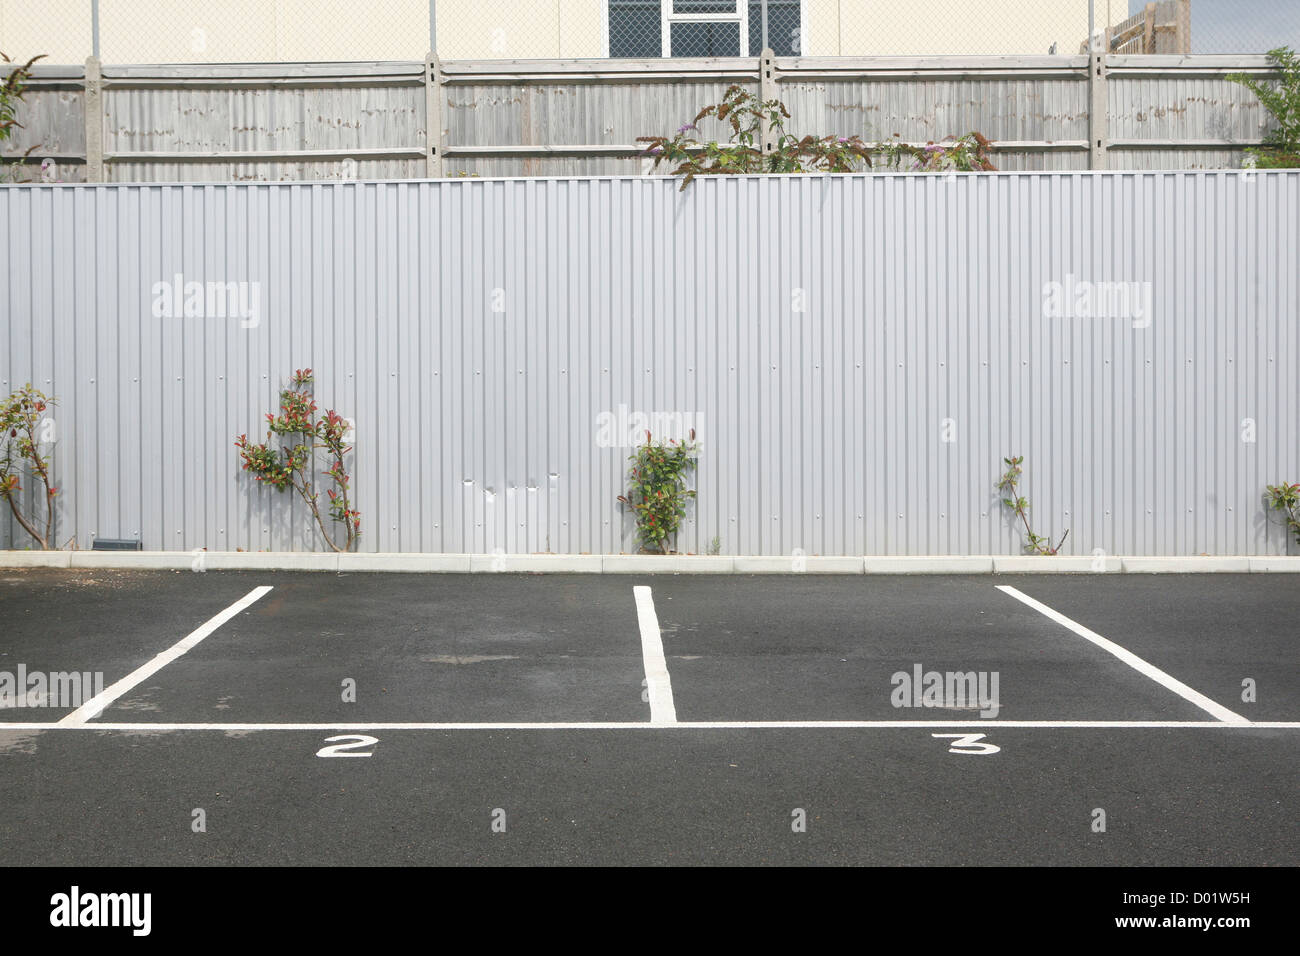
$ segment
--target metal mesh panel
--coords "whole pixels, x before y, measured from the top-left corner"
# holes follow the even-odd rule
[[[46,52],[50,64],[78,64],[97,50],[105,63],[357,61],[420,59],[433,43],[442,59],[552,59],[756,56],[767,46],[780,56],[1074,55],[1087,49],[1090,32],[1098,47],[1119,54],[1260,53],[1285,44],[1300,49],[1300,4],[1294,0],[937,0],[619,0],[379,0],[359,4],[345,0],[46,0],[40,4],[0,0],[0,50],[18,58]]]
[[[93,21],[91,0],[59,0],[53,4],[22,3],[0,0],[0,52],[21,63],[38,54],[46,55],[40,63],[51,65],[73,65],[83,63],[93,50]],[[5,68],[0,60],[0,69]]]

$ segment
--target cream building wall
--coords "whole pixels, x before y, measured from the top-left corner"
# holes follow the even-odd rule
[[[429,46],[429,0],[100,0],[101,59],[107,63],[228,62],[401,59],[421,60]],[[1046,54],[1054,42],[1061,54],[1075,52],[1088,31],[1088,0],[801,0],[801,52],[805,55],[903,55]],[[512,58],[590,58],[608,55],[608,0],[437,0],[438,54],[447,59]],[[92,51],[91,0],[0,0],[0,50],[23,59],[37,52],[48,54],[47,63],[80,64]],[[1112,1],[1114,19],[1127,16],[1127,2]],[[1107,0],[1098,0],[1098,25],[1105,21]]]
[[[1045,54],[1055,42],[1061,55],[1075,52],[1088,35],[1088,0],[866,0],[806,0],[808,55],[884,56],[889,55],[1010,55]],[[1128,16],[1126,3],[1122,16]]]

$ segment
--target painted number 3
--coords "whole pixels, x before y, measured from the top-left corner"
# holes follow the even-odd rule
[[[325,742],[331,746],[322,747],[315,756],[322,757],[372,757],[372,752],[353,752],[360,748],[370,747],[378,742],[377,738],[364,735],[343,735],[326,738]]]
[[[949,753],[984,755],[989,755],[999,752],[1001,747],[987,742],[981,742],[985,734],[935,734],[931,737],[938,738],[951,738],[953,742],[949,748]]]

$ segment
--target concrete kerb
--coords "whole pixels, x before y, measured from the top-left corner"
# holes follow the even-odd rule
[[[1205,573],[1209,572],[1240,573],[1251,571],[1250,558],[1245,556],[1173,556],[1169,557],[1126,557],[1122,559],[1124,573]]]
[[[0,568],[231,570],[296,570],[349,572],[466,573],[719,574],[863,574],[1184,573],[1300,573],[1300,556],[1042,556],[1018,555],[910,556],[793,556],[486,554],[245,552],[192,551],[174,552],[54,551],[0,550]]]
[[[878,557],[866,556],[863,561],[866,574],[988,574],[994,571],[994,558],[990,556],[884,556]]]
[[[69,568],[73,552],[65,551],[10,551],[0,550],[0,567],[17,568]]]

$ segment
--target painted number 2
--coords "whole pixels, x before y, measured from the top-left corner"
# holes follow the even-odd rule
[[[325,742],[331,746],[322,747],[315,756],[322,757],[372,757],[372,752],[354,752],[357,748],[370,747],[378,742],[377,738],[364,735],[342,735],[326,738]]]
[[[999,752],[1001,747],[987,742],[981,742],[985,734],[935,734],[931,737],[938,738],[951,738],[953,741],[949,748],[949,753],[984,755],[989,755]]]

